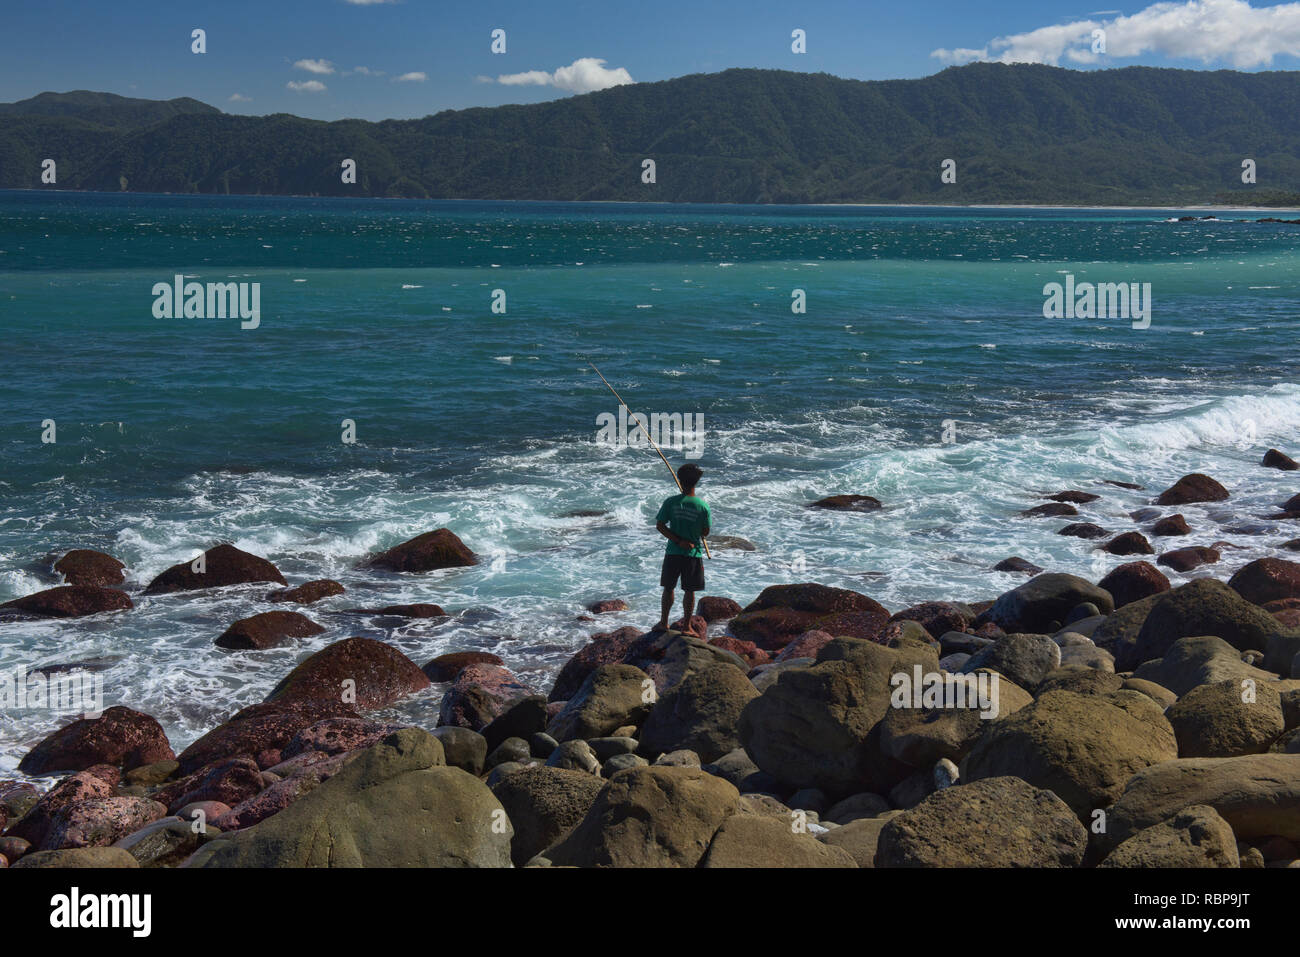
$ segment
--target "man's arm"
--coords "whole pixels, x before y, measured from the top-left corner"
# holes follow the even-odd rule
[[[676,544],[680,547],[689,549],[695,547],[695,543],[673,533],[665,522],[659,522],[656,527],[660,534]]]

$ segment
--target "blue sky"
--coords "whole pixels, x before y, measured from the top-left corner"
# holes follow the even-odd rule
[[[148,98],[194,97],[233,113],[287,112],[320,119],[418,117],[445,109],[542,101],[619,83],[652,81],[739,66],[788,69],[862,79],[916,78],[974,59],[1045,62],[1081,70],[1138,64],[1202,69],[1300,69],[1300,0],[1178,0],[1121,6],[1101,0],[1014,0],[989,5],[978,0],[810,0],[806,2],[649,0],[474,2],[319,0],[229,0],[219,3],[41,1],[6,5],[0,37],[0,101],[17,100],[48,90],[92,89]],[[191,53],[191,30],[206,30],[207,53]],[[506,53],[491,53],[491,30],[506,30]],[[807,53],[791,52],[791,30],[806,31]],[[1106,53],[1093,53],[1094,29],[1106,32]]]

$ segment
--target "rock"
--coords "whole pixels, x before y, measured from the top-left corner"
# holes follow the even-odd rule
[[[1203,565],[1217,563],[1221,558],[1221,554],[1218,549],[1210,547],[1192,546],[1173,550],[1161,554],[1157,560],[1158,564],[1170,567],[1179,572],[1186,572]]]
[[[282,750],[281,758],[288,759],[307,752],[317,752],[331,755],[344,753],[373,745],[403,727],[396,724],[352,717],[330,717],[315,723],[297,732]]]
[[[179,762],[173,759],[165,759],[138,766],[127,771],[124,776],[125,781],[130,785],[137,786],[154,787],[160,785],[171,777],[179,768]]]
[[[106,709],[99,718],[76,720],[45,738],[23,757],[18,766],[19,771],[32,775],[40,775],[63,771],[80,771],[99,764],[109,764],[128,771],[141,766],[172,759],[174,755],[161,725],[149,715],[121,706]]]
[[[630,610],[627,602],[621,599],[604,599],[592,603],[586,606],[588,611],[594,614],[604,614]]]
[[[621,663],[642,669],[654,681],[657,693],[662,695],[677,685],[689,674],[719,663],[735,667],[743,673],[748,673],[748,667],[740,657],[725,649],[709,645],[697,638],[670,631],[666,633],[649,633],[640,637],[624,657]]]
[[[1047,499],[1058,502],[1064,502],[1076,504],[1085,504],[1099,500],[1100,496],[1092,493],[1088,493],[1076,490],[1068,490],[1057,493],[1044,496]]]
[[[86,549],[74,549],[62,556],[53,566],[53,570],[63,576],[66,585],[85,585],[103,587],[112,587],[122,585],[125,580],[123,563],[110,555],[97,551]]]
[[[255,755],[267,752],[278,752],[285,748],[299,731],[327,718],[336,717],[359,717],[353,707],[334,700],[317,701],[293,701],[257,704],[245,708],[186,748],[178,757],[180,773],[188,775],[217,761],[239,755]]]
[[[457,536],[445,527],[418,536],[395,546],[366,561],[361,567],[383,569],[395,572],[423,572],[452,567],[464,567],[476,565],[478,561],[473,554]]]
[[[764,692],[776,682],[782,672],[793,669],[808,667],[816,661],[812,658],[796,658],[757,667],[750,672],[748,676],[751,683],[760,694]]]
[[[28,854],[11,866],[15,868],[81,868],[104,869],[138,868],[139,864],[129,852],[121,848],[113,847],[87,847],[83,848],[37,851]]]
[[[1192,532],[1183,514],[1178,513],[1160,519],[1152,526],[1152,535],[1159,537],[1171,537],[1188,535]]]
[[[346,687],[354,693],[356,706],[367,709],[384,708],[406,696],[430,686],[429,680],[419,668],[397,649],[381,641],[360,637],[352,637],[331,644],[304,660],[279,682],[265,700],[268,704],[294,701],[340,701]]]
[[[1017,777],[993,777],[936,791],[914,808],[891,818],[879,832],[875,867],[1077,867],[1082,863],[1088,835],[1067,804],[1049,790],[1036,788]]]
[[[980,618],[990,620],[1009,633],[1044,633],[1054,630],[1052,623],[1062,622],[1071,609],[1083,602],[1090,602],[1107,615],[1114,610],[1114,600],[1108,592],[1077,576],[1059,573],[1044,573],[1000,596],[989,611]]]
[[[485,769],[490,770],[511,762],[522,764],[528,761],[531,756],[531,744],[522,738],[510,737],[503,741],[486,756],[485,763]]]
[[[751,668],[771,662],[772,658],[767,652],[759,648],[751,642],[742,641],[726,634],[708,639],[707,643],[712,646],[724,649],[737,655]]]
[[[126,851],[143,867],[175,867],[186,859],[204,843],[222,832],[211,826],[202,834],[196,832],[188,821],[165,818],[154,822],[121,839],[113,846]]]
[[[885,608],[865,595],[851,591],[817,584],[774,585],[764,589],[757,599],[731,620],[728,631],[736,638],[753,642],[764,650],[777,651],[796,637],[810,630],[824,630],[836,635],[849,633],[854,637],[872,638],[889,619],[890,615]]]
[[[873,818],[857,818],[827,832],[819,836],[819,840],[828,845],[846,850],[854,859],[859,867],[873,868],[877,850],[880,832],[888,822],[902,812],[890,809]]]
[[[814,630],[804,633],[797,637],[784,647],[772,661],[783,662],[803,658],[815,658],[821,649],[835,637],[826,631]]]
[[[576,654],[563,666],[549,695],[549,701],[567,701],[577,690],[588,675],[600,665],[620,663],[636,642],[643,637],[643,633],[632,627],[625,627],[613,632],[593,635],[591,641]]]
[[[65,805],[55,814],[40,849],[45,850],[107,846],[166,814],[166,808],[156,801],[137,797],[102,797],[83,800]]]
[[[1262,558],[1251,562],[1236,572],[1227,584],[1248,601],[1258,605],[1271,601],[1290,598],[1300,598],[1300,563],[1274,558]]]
[[[879,725],[890,709],[893,674],[909,673],[919,664],[924,672],[937,671],[938,661],[933,648],[911,646],[894,649],[855,639],[837,638],[823,648],[816,663],[810,667],[793,667],[781,672],[776,681],[744,707],[738,729],[742,746],[760,768],[792,786],[815,786],[837,797],[864,791],[883,793],[907,775],[907,767],[879,753]]]
[[[977,652],[963,665],[962,673],[969,674],[981,669],[988,669],[997,672],[1022,688],[1033,689],[1050,672],[1059,666],[1061,661],[1061,649],[1048,635],[1034,634],[1010,634]]]
[[[639,725],[649,712],[654,699],[649,677],[640,669],[630,665],[616,664],[601,666],[591,673],[560,713],[550,723],[546,732],[561,743],[573,738],[588,738],[605,736],[627,723]]]
[[[195,802],[218,801],[232,808],[259,793],[267,784],[256,762],[250,756],[239,756],[216,762],[161,788],[151,796],[163,804],[168,812],[175,813],[180,809]]]
[[[1137,694],[1124,692],[1108,697],[1053,690],[1038,697],[1032,704],[992,723],[962,762],[960,772],[963,783],[1014,774],[1037,787],[1050,789],[1073,809],[1081,820],[1090,820],[1092,810],[1108,806],[1118,798],[1129,778],[1143,767],[1177,758],[1177,743],[1172,729],[1152,700]]]
[[[1114,658],[1110,652],[1098,647],[1090,641],[1083,642],[1062,647],[1060,668],[1084,668],[1102,673],[1114,673]]]
[[[1280,544],[1278,547],[1284,549],[1292,551],[1300,551],[1300,538],[1296,539],[1293,539]]]
[[[25,855],[31,848],[30,842],[21,838],[7,836],[0,839],[0,852],[11,864]]]
[[[804,811],[813,815],[819,815],[827,806],[827,796],[818,788],[805,788],[797,791],[788,798],[786,803],[791,809]]]
[[[652,763],[658,766],[690,767],[701,768],[702,762],[698,753],[689,749],[679,749],[660,754]]]
[[[968,753],[992,719],[1012,713],[1028,705],[1033,699],[1030,694],[1009,680],[998,680],[995,695],[987,712],[981,710],[978,698],[979,692],[978,675],[964,676],[967,707],[945,706],[923,708],[891,707],[881,723],[879,746],[882,752],[912,769],[931,769],[937,761],[945,758],[958,762]]]
[[[1116,537],[1101,547],[1103,551],[1116,555],[1155,554],[1149,542],[1140,532],[1130,531]]]
[[[1153,681],[1131,677],[1123,680],[1121,689],[1136,691],[1149,697],[1159,705],[1162,709],[1166,709],[1177,700],[1177,695],[1168,689]]]
[[[440,655],[423,666],[422,670],[432,682],[441,682],[454,681],[462,669],[473,664],[483,664],[504,667],[504,661],[497,655],[485,652],[465,651]]]
[[[441,606],[433,603],[409,603],[392,605],[376,608],[359,608],[347,609],[346,612],[379,617],[397,617],[411,619],[424,619],[444,617],[448,614]]]
[[[1021,517],[1049,517],[1076,516],[1080,513],[1074,506],[1067,503],[1060,503],[1054,502],[1033,507],[1020,512]]]
[[[1123,867],[1138,868],[1198,868],[1217,867],[1238,868],[1240,864],[1233,830],[1212,806],[1194,805],[1184,809],[1168,820],[1142,829],[1115,848],[1099,866],[1107,868]]]
[[[1058,531],[1058,535],[1088,539],[1096,539],[1105,537],[1110,534],[1106,529],[1093,523],[1081,522],[1067,524]]]
[[[641,752],[650,758],[659,753],[688,748],[697,752],[704,763],[712,762],[740,746],[736,729],[745,705],[759,694],[743,673],[729,665],[717,664],[687,676],[680,684],[660,697],[651,709],[642,726],[640,738]]]
[[[1270,448],[1266,452],[1261,462],[1263,466],[1277,469],[1291,471],[1300,469],[1300,465],[1294,459],[1274,448]]]
[[[1201,685],[1187,692],[1164,713],[1177,735],[1179,757],[1230,757],[1267,751],[1269,745],[1284,729],[1280,694],[1269,685],[1257,683],[1250,687],[1250,701],[1242,701],[1247,695],[1240,682],[1231,680]]]
[[[842,825],[864,818],[876,817],[887,813],[890,809],[888,801],[879,795],[867,791],[846,798],[832,805],[825,813],[820,815],[822,821],[828,821]]]
[[[502,778],[492,789],[514,828],[511,856],[516,866],[520,866],[553,844],[586,816],[603,787],[603,781],[588,773],[552,767],[530,767]]]
[[[213,822],[231,812],[232,808],[222,802],[214,801],[201,801],[188,804],[178,810],[175,816],[190,824],[201,819],[205,822]]]
[[[599,761],[603,763],[615,755],[635,753],[638,747],[638,741],[635,737],[614,735],[588,739],[587,742]]]
[[[82,617],[110,611],[128,610],[134,607],[130,598],[122,590],[89,585],[65,585],[45,590],[0,604],[0,612],[6,610],[23,615],[38,617],[55,618]]]
[[[1229,493],[1221,484],[1208,476],[1198,473],[1193,473],[1184,476],[1163,492],[1162,491],[1155,504],[1164,506],[1203,502],[1223,501],[1229,498]]]
[[[602,776],[608,778],[621,771],[630,768],[649,766],[650,762],[641,756],[629,753],[613,755],[601,765],[599,772]]]
[[[877,499],[869,495],[849,494],[841,494],[826,497],[811,503],[807,507],[841,511],[864,512],[876,511],[882,509],[882,503]]]
[[[796,832],[789,822],[778,818],[748,814],[735,814],[725,820],[714,835],[700,866],[704,868],[850,868],[858,866],[852,855],[844,849],[820,842],[807,832]]]
[[[1243,663],[1239,653],[1222,639],[1212,636],[1196,636],[1177,640],[1168,650],[1163,657],[1146,662],[1133,674],[1135,678],[1156,683],[1181,697],[1198,686],[1231,680],[1239,685],[1244,679],[1253,679],[1257,684],[1273,680],[1273,674]]]
[[[113,785],[85,771],[81,771],[63,779],[38,799],[21,818],[9,826],[5,833],[5,838],[21,838],[38,848],[43,847],[54,823],[65,808],[90,800],[113,797]]]
[[[741,606],[733,600],[728,598],[715,596],[705,596],[699,599],[696,612],[708,622],[729,620],[741,612]]]
[[[895,613],[889,620],[893,622],[908,620],[918,622],[931,637],[938,638],[948,632],[961,631],[970,626],[976,617],[969,607],[950,602],[926,602]]]
[[[471,730],[454,726],[446,726],[435,729],[432,733],[439,741],[443,748],[446,765],[460,768],[477,777],[483,775],[488,751],[488,742],[485,736]]]
[[[1043,568],[1019,557],[1011,557],[1001,561],[994,566],[992,570],[1002,572],[1011,572],[1035,575],[1043,572]]]
[[[204,552],[201,559],[189,560],[170,567],[154,579],[145,590],[145,594],[152,595],[260,582],[272,582],[282,585],[288,585],[277,568],[269,561],[241,550],[228,543],[222,543]]]
[[[1145,561],[1135,561],[1120,565],[1113,569],[1098,583],[1098,587],[1112,594],[1116,610],[1141,599],[1170,590],[1171,584],[1168,578],[1153,565]]]
[[[583,819],[558,843],[545,854],[556,866],[603,867],[694,867],[699,864],[720,824],[736,812],[740,793],[731,784],[700,769],[652,766],[621,771],[608,781]]]
[[[1300,840],[1300,762],[1294,756],[1281,754],[1261,754],[1227,758],[1182,758],[1143,769],[1130,780],[1122,795],[1108,814],[1109,826],[1103,841],[1112,848],[1144,829],[1168,820],[1192,805],[1211,805],[1232,829],[1238,840],[1255,841],[1277,836],[1293,841]]]
[[[1069,691],[1079,694],[1111,695],[1122,688],[1125,680],[1111,672],[1076,665],[1074,666],[1063,666],[1051,672],[1036,689],[1035,696],[1040,696],[1051,691]]]
[[[270,592],[265,596],[265,600],[273,602],[289,602],[301,604],[311,604],[322,599],[345,593],[345,587],[337,581],[326,579],[309,581],[293,588],[278,589]]]
[[[535,694],[520,698],[510,705],[480,731],[486,740],[488,749],[492,750],[509,737],[529,738],[544,730],[548,722],[546,698]]]
[[[751,781],[763,780],[768,777],[749,757],[743,748],[737,748],[714,761],[703,766],[703,770],[726,780],[742,792],[760,790],[748,785]]]
[[[263,649],[283,644],[294,638],[308,637],[323,633],[325,629],[305,616],[292,611],[269,611],[236,621],[214,641],[217,646],[229,649]]]

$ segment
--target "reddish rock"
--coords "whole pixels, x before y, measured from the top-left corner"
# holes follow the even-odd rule
[[[0,609],[37,617],[60,618],[81,617],[109,611],[129,610],[135,606],[127,594],[119,589],[88,585],[64,585],[42,591],[15,599],[0,605]]]
[[[406,725],[359,718],[330,718],[312,725],[297,733],[282,753],[282,760],[289,759],[306,752],[319,752],[330,755],[348,752],[373,745]]]
[[[1300,563],[1274,558],[1262,558],[1251,562],[1236,572],[1227,583],[1248,601],[1257,604],[1283,599],[1300,597]]]
[[[814,630],[805,633],[797,637],[789,643],[773,658],[773,662],[780,662],[800,658],[815,658],[821,648],[833,640],[834,636],[824,631]]]
[[[1185,518],[1180,512],[1160,519],[1152,526],[1152,535],[1159,537],[1172,537],[1190,534],[1191,530]]]
[[[273,602],[289,602],[301,604],[311,604],[324,598],[345,593],[345,588],[339,582],[327,579],[308,581],[296,587],[273,590],[265,596],[265,600]]]
[[[245,755],[216,762],[161,788],[151,796],[164,805],[171,814],[190,804],[207,801],[217,801],[233,807],[262,790],[265,783],[260,769],[251,756]]]
[[[84,772],[78,772],[62,780],[42,796],[26,815],[7,829],[5,836],[24,839],[37,849],[42,846],[58,813],[67,806],[88,800],[113,796],[114,787],[99,778]]]
[[[1186,572],[1203,565],[1217,563],[1221,558],[1221,554],[1216,548],[1193,546],[1162,553],[1157,560],[1157,564],[1173,568],[1175,571]]]
[[[422,669],[431,681],[436,682],[453,681],[458,673],[464,668],[472,664],[486,664],[504,667],[504,660],[492,653],[473,651],[464,651],[443,654],[427,663]]]
[[[1080,513],[1074,506],[1067,503],[1057,502],[1052,502],[1026,509],[1019,514],[1023,517],[1047,517],[1076,516]]]
[[[192,822],[197,819],[198,813],[202,814],[205,824],[211,824],[231,810],[230,806],[220,801],[198,801],[183,806],[176,812],[177,816],[188,822]]]
[[[75,549],[68,552],[53,565],[54,571],[64,576],[64,584],[109,587],[121,585],[125,580],[123,563],[117,559],[104,553],[87,549]]]
[[[1006,636],[1006,632],[994,622],[988,621],[975,628],[971,633],[979,637],[991,638],[995,640]]]
[[[1274,618],[1287,627],[1293,629],[1300,628],[1300,608],[1286,608],[1271,612]]]
[[[439,726],[453,725],[479,731],[521,699],[537,693],[524,685],[505,667],[487,664],[471,664],[460,671],[442,700],[439,715]]]
[[[707,636],[707,621],[699,615],[692,615],[689,622],[682,618],[671,624],[670,629],[704,640]]]
[[[166,815],[166,809],[157,801],[139,797],[117,797],[90,798],[64,806],[55,817],[45,839],[40,846],[40,850],[51,850],[92,847],[106,847]]]
[[[1117,536],[1101,547],[1102,550],[1114,555],[1155,554],[1149,542],[1140,532],[1130,531]]]
[[[816,619],[809,630],[818,630],[827,632],[837,637],[849,637],[884,643],[883,633],[890,613],[881,606],[878,610],[841,612]]]
[[[1095,494],[1074,490],[1068,490],[1043,497],[1056,502],[1078,504],[1084,504],[1099,500],[1100,496]]]
[[[1274,448],[1269,448],[1263,457],[1261,464],[1267,467],[1290,471],[1300,469],[1300,465],[1294,459]]]
[[[874,637],[889,618],[889,613],[883,606],[866,596],[853,591],[812,583],[769,586],[729,624],[729,633],[742,640],[750,641],[767,651],[777,651],[794,638],[810,630],[831,630],[834,634],[868,638]]]
[[[1101,538],[1110,534],[1107,530],[1093,523],[1082,522],[1069,524],[1060,529],[1057,534],[1064,536],[1092,539]]]
[[[384,642],[361,637],[352,637],[332,644],[310,656],[279,682],[266,699],[267,703],[300,700],[323,701],[342,701],[345,694],[349,695],[347,702],[363,709],[383,708],[408,695],[428,687],[430,682],[424,672],[400,651]]]
[[[548,702],[566,701],[575,694],[590,673],[601,665],[621,662],[642,633],[638,628],[628,626],[609,633],[594,634],[589,643],[568,660],[562,668],[548,697]]]
[[[236,621],[214,641],[218,647],[237,650],[259,650],[283,644],[295,638],[308,637],[323,633],[325,629],[302,614],[290,611],[269,611]]]
[[[606,600],[597,601],[587,606],[587,610],[594,614],[603,614],[623,611],[627,611],[629,608],[628,604],[622,599],[604,599]]]
[[[1099,587],[1111,593],[1117,609],[1151,595],[1170,590],[1171,584],[1167,577],[1152,564],[1145,561],[1134,561],[1117,566],[1098,583]]]
[[[728,635],[722,635],[708,639],[708,644],[733,652],[743,659],[751,668],[768,663],[772,660],[770,655],[765,651],[759,648],[751,642],[740,640]]]
[[[950,631],[965,631],[974,620],[974,615],[970,609],[950,602],[925,602],[897,612],[890,618],[890,622],[905,620],[913,620],[922,625],[931,636],[937,638]]]
[[[993,567],[993,571],[1022,573],[1030,575],[1036,575],[1042,572],[1043,568],[1021,558],[1013,556],[1001,561]]]
[[[62,771],[80,771],[99,764],[109,764],[128,771],[141,766],[172,759],[174,755],[161,725],[149,715],[121,706],[107,708],[99,718],[76,720],[45,738],[23,757],[18,767],[24,774],[39,775]]]
[[[98,778],[113,787],[118,787],[122,779],[122,774],[119,768],[108,764],[97,764],[84,769],[86,773]]]
[[[201,561],[197,558],[170,567],[154,579],[145,590],[145,594],[163,594],[260,582],[272,582],[282,585],[288,584],[277,568],[267,560],[239,549],[228,543],[222,543],[204,552]]]
[[[222,759],[242,754],[258,755],[271,751],[280,752],[304,728],[330,717],[359,717],[354,707],[335,700],[293,701],[272,704],[262,703],[246,707],[193,743],[177,757],[180,774],[188,774]]]
[[[747,609],[728,623],[728,632],[741,640],[749,641],[770,652],[778,651],[794,637],[816,627],[816,623],[826,616],[816,612],[799,610],[786,607],[773,607],[751,611]]]
[[[384,569],[396,572],[421,572],[451,567],[463,567],[477,565],[477,560],[465,544],[448,529],[442,528],[418,536],[395,546],[365,562],[364,567]]]
[[[211,821],[212,825],[224,833],[252,826],[284,809],[333,775],[344,763],[347,754],[339,754],[331,757],[328,761],[307,768],[300,772],[277,782]]]
[[[704,596],[697,602],[697,613],[708,622],[722,621],[731,619],[741,612],[741,606],[732,599],[716,596]]]
[[[1223,486],[1211,477],[1198,473],[1192,473],[1182,477],[1158,497],[1156,504],[1164,506],[1203,502],[1223,501],[1229,498],[1229,493]]]
[[[11,863],[16,861],[26,854],[31,848],[30,842],[22,838],[7,836],[0,838],[0,853]]]
[[[1130,490],[1142,490],[1144,487],[1139,484],[1125,481],[1113,480],[1103,480],[1106,484]]]
[[[411,604],[400,604],[371,609],[356,608],[346,610],[352,613],[371,615],[383,615],[416,619],[443,617],[448,615],[441,606],[431,603],[413,603]]]
[[[842,511],[863,512],[875,511],[882,509],[882,503],[872,496],[855,494],[841,494],[827,497],[811,503],[807,507]]]
[[[1280,544],[1278,547],[1284,549],[1292,551],[1300,551],[1300,539],[1294,539]]]

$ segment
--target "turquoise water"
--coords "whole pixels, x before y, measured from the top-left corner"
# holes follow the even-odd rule
[[[1256,517],[1296,491],[1294,476],[1256,466],[1270,444],[1296,451],[1300,390],[1295,344],[1300,312],[1300,227],[1237,222],[1269,213],[1220,213],[1223,221],[1173,222],[1174,211],[608,205],[0,193],[0,601],[52,585],[41,560],[75,546],[104,549],[126,561],[132,588],[222,538],[275,561],[291,582],[333,576],[350,591],[306,610],[329,631],[297,646],[256,653],[224,653],[211,642],[232,620],[266,609],[254,592],[142,598],[130,614],[0,627],[0,669],[100,659],[107,698],[157,715],[180,748],[235,707],[259,700],[301,655],[353,633],[388,639],[421,664],[445,650],[490,649],[539,687],[592,632],[656,618],[659,541],[648,524],[670,485],[654,453],[596,444],[596,417],[617,407],[586,363],[593,360],[637,411],[702,414],[704,493],[722,533],[750,538],[757,552],[717,551],[707,591],[749,602],[765,584],[804,579],[860,589],[894,609],[928,598],[989,598],[1016,582],[987,568],[1010,554],[1096,578],[1119,561],[1054,532],[1065,522],[1017,518],[1040,494],[1074,486],[1104,493],[1081,517],[1118,532],[1136,527],[1127,514],[1183,472],[1207,470],[1235,491],[1232,503],[1183,510],[1198,533],[1180,544],[1238,543],[1218,575],[1300,533]],[[199,282],[260,282],[261,323],[246,331],[236,319],[155,319],[152,286],[180,274]],[[1043,286],[1072,274],[1077,281],[1151,283],[1151,328],[1118,319],[1043,319]],[[371,551],[445,524],[484,559],[478,567],[397,579],[352,570]],[[420,600],[440,603],[457,617],[398,628],[338,612],[352,606]],[[0,714],[0,772],[54,725],[48,712]],[[875,494],[887,507],[873,516],[807,511],[805,502],[839,491]],[[574,620],[589,600],[623,596],[633,609],[589,624]],[[431,722],[438,689],[393,714]],[[1104,478],[1143,483],[1146,493],[1099,485]],[[790,312],[794,288],[806,291],[807,314]],[[343,419],[356,421],[356,445],[340,441]],[[491,312],[492,290],[506,291],[506,314]],[[45,419],[56,421],[57,442],[40,442]]]

